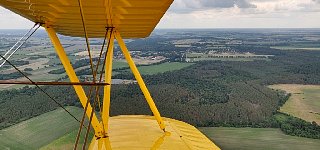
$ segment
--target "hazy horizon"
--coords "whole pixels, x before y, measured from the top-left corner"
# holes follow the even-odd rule
[[[244,28],[246,27],[240,28],[232,27],[228,28],[224,28],[220,27],[222,28],[156,28],[153,30],[186,30],[184,29],[189,30],[189,29],[192,30],[212,30],[229,29],[245,29],[243,30],[250,29],[259,29],[263,30],[264,29],[268,30],[269,29],[273,29],[278,30],[276,29],[284,30],[301,29],[308,29],[306,30],[313,29],[320,30],[320,27],[314,27],[316,28],[309,27],[293,28],[278,28],[274,27],[266,28],[261,28],[263,27],[259,28],[250,27]],[[0,30],[27,30],[30,28],[0,28]],[[37,30],[44,30],[44,28],[40,28]]]
[[[156,28],[157,29],[188,29],[227,28],[320,28],[320,0],[263,0],[223,0],[225,1],[217,0],[174,0],[172,5],[160,21]],[[0,6],[0,29],[29,29],[34,23]]]

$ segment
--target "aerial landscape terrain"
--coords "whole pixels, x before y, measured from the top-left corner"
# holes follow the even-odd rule
[[[315,28],[303,29],[262,29],[157,29],[147,38],[127,40],[125,41],[138,68],[147,85],[162,116],[172,118],[183,121],[195,126],[222,149],[315,149],[319,149],[320,144],[320,29]],[[75,138],[80,124],[74,120],[34,86],[16,85],[0,85],[0,149],[72,149]],[[38,30],[21,49],[10,58],[10,62],[14,64],[34,81],[68,81],[65,70],[60,62],[48,37],[44,30]],[[111,105],[110,115],[115,116],[128,114],[133,115],[153,115],[152,114],[118,45],[115,45],[113,72],[112,76]],[[92,79],[84,38],[71,37],[59,35],[62,43],[78,77],[83,81],[91,81]],[[83,110],[76,94],[71,86],[41,86],[45,91],[61,103],[77,118],[81,118]],[[0,30],[0,54],[4,55],[8,50],[27,30]],[[28,81],[18,72],[7,63],[0,70],[0,80],[13,81]],[[97,60],[103,39],[90,39],[92,50],[93,59]]]

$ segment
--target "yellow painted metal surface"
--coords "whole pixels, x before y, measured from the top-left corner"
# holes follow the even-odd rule
[[[94,150],[109,150],[113,149],[118,150],[122,149],[127,150],[168,149],[172,150],[179,149],[185,150],[189,149],[196,150],[220,150],[217,146],[198,130],[194,127],[186,123],[172,119],[166,118],[162,118],[139,72],[133,61],[127,48],[119,32],[115,28],[111,35],[106,64],[105,77],[106,82],[111,81],[113,44],[114,38],[115,37],[141,89],[154,115],[155,116],[118,116],[109,118],[110,96],[110,92],[111,86],[106,86],[104,89],[104,98],[102,118],[102,122],[99,122],[95,114],[92,121],[96,136],[92,140],[89,149]],[[69,77],[71,82],[79,82],[79,81],[55,32],[52,28],[48,27],[46,29],[59,57]],[[85,106],[87,98],[81,86],[76,85],[74,87],[82,105]],[[92,109],[90,105],[86,114],[90,116]],[[104,133],[103,128],[107,129]],[[157,127],[159,125],[162,130]]]
[[[150,149],[180,149],[185,150],[190,149],[194,150],[201,149],[220,150],[217,146],[198,130],[194,127],[186,123],[172,119],[166,118],[162,118],[141,76],[131,57],[129,52],[122,38],[140,38],[149,36],[173,1],[174,0],[80,0],[85,27],[82,24],[81,14],[78,0],[0,0],[0,5],[34,22],[43,23],[71,82],[79,82],[74,70],[55,32],[65,35],[80,37],[85,36],[84,27],[87,32],[87,37],[105,37],[106,27],[114,27],[114,32],[112,32],[111,40],[106,63],[105,78],[105,82],[111,83],[113,47],[114,35],[116,39],[146,99],[154,116],[119,116],[109,118],[110,96],[111,86],[104,86],[104,97],[102,118],[100,123],[94,112],[93,118],[91,123],[95,131],[95,135],[88,149],[108,150],[113,149],[137,150]],[[75,90],[83,107],[85,107],[87,102],[87,97],[81,85],[73,85]],[[92,111],[90,103],[86,113],[89,118]],[[104,132],[103,128],[107,129]],[[161,131],[158,126],[162,129]]]
[[[126,116],[118,116],[110,118],[110,124],[109,137],[107,138],[93,139],[89,147],[90,150],[96,149],[107,150],[146,150],[155,149],[178,150],[186,150],[190,149],[195,150],[219,150],[221,149],[212,142],[204,135],[197,129],[191,125],[184,122],[168,118],[164,118],[166,126],[166,132],[163,132],[157,128],[154,116],[140,116],[128,115]]]
[[[134,75],[135,79],[136,79],[141,90],[144,95],[149,106],[157,121],[159,125],[162,130],[165,130],[165,126],[160,114],[149,92],[134,62],[130,55],[130,54],[119,32],[117,31],[115,31],[115,36],[119,45],[121,50],[122,50],[124,56],[127,61],[130,68]]]
[[[62,63],[71,82],[75,82],[78,83],[79,81],[78,77],[77,77],[75,72],[59,40],[55,32],[52,28],[48,27],[46,27],[46,30],[50,38],[55,49],[57,54],[59,57]],[[81,85],[73,85],[74,88],[76,92],[83,107],[85,108],[87,101],[87,97]],[[102,135],[102,132],[101,127],[95,113],[93,115],[92,121],[92,125],[97,135]],[[87,113],[88,119],[91,116],[92,108],[90,104],[89,103],[87,110],[86,115]]]
[[[107,52],[107,57],[105,67],[105,81],[106,83],[110,83],[110,85],[104,87],[104,92],[103,107],[102,120],[104,128],[105,133],[108,133],[108,124],[110,108],[110,103],[111,87],[112,67],[114,42],[114,30],[113,32],[110,28],[109,32],[110,31],[107,36],[110,38],[110,43]]]
[[[124,38],[140,38],[149,36],[169,7],[174,0],[81,0],[82,3],[86,29],[89,37],[104,37],[105,29],[107,27],[116,27]],[[83,37],[84,35],[80,12],[78,0],[0,0],[0,5],[34,22],[44,23],[48,26],[51,26],[57,33],[72,36]]]

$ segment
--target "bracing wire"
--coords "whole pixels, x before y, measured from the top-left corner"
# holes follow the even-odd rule
[[[1,68],[6,62],[6,60],[10,59],[10,58],[21,46],[25,44],[30,37],[37,31],[38,28],[39,30],[40,24],[26,39],[9,55],[9,56],[5,59],[4,60],[0,65]]]
[[[6,57],[7,54],[11,52],[16,45],[26,36],[33,30],[31,29],[35,29],[33,28],[38,24],[36,23],[32,28],[31,27],[29,31],[28,29],[28,32],[23,35],[9,50],[2,56],[5,57]],[[0,58],[0,61],[4,59]]]
[[[106,31],[104,38],[104,39],[101,49],[99,56],[99,58],[96,66],[95,73],[96,75],[100,64],[103,51],[105,45],[108,32],[109,28],[107,28]],[[98,98],[99,110],[101,115],[102,117],[102,111],[101,109],[100,102],[100,98]],[[103,133],[105,133],[104,125],[103,120],[103,119],[101,116],[101,120],[103,128]],[[108,41],[108,44],[107,48],[109,47],[110,41]],[[99,82],[100,84],[101,82],[101,76]],[[102,73],[103,75],[103,72],[101,72],[100,75],[100,77]],[[103,66],[105,64],[104,62]],[[107,84],[109,85],[108,82]],[[100,89],[95,89],[98,90]],[[97,86],[96,88],[98,88]],[[106,52],[107,54],[107,51]]]
[[[101,83],[85,82],[37,82],[31,83],[33,82],[19,81],[4,81],[0,80],[0,84],[6,84],[23,85],[33,85],[35,83],[38,85],[59,85],[63,86],[74,85],[93,86],[104,86],[109,84],[107,83]]]
[[[26,78],[42,92],[47,96],[53,101],[60,107],[65,111],[73,118],[78,122],[81,122],[78,119],[61,104],[51,96],[45,91],[37,84],[24,73],[9,61],[4,57],[1,54],[0,57],[4,60],[16,70],[22,75]]]
[[[112,33],[113,28],[111,28],[110,36],[108,40],[107,50],[105,56],[103,65],[101,69],[101,72],[99,82],[103,81],[102,80],[102,76],[105,68],[105,63],[107,59],[107,56],[111,40],[111,36],[113,35]],[[84,141],[83,148],[84,150],[85,148],[89,134],[90,129],[93,115],[93,113],[92,111],[90,117],[89,122],[87,128],[87,129]],[[93,106],[94,108],[97,102],[96,98],[99,96],[97,96],[99,93],[99,87],[97,87],[95,95],[95,98]]]
[[[93,66],[92,55],[91,57],[90,47],[89,43],[88,34],[86,30],[84,15],[82,8],[82,4],[81,0],[78,0],[78,2],[81,18],[84,34],[86,42],[86,44],[88,52],[90,64],[90,68],[93,76],[93,81],[95,84],[96,80],[96,71],[94,71]],[[87,100],[87,104],[86,104],[84,113],[82,119],[81,124],[83,124],[84,116],[87,110],[87,109],[90,99],[92,93],[93,87],[91,87],[89,93],[88,99]],[[74,148],[75,150],[77,147],[77,146],[80,134],[81,134],[82,126],[80,126],[76,141]],[[93,111],[91,113],[90,119],[90,123],[88,124],[91,124],[92,117],[95,107],[95,105],[93,107]],[[97,65],[97,69],[95,70],[98,70],[99,65]],[[96,98],[94,100],[94,104],[95,104]],[[87,129],[87,134],[89,131],[89,129]],[[91,126],[89,125],[88,125],[89,127]],[[85,148],[85,143],[84,146]],[[96,95],[95,97],[97,97]],[[103,51],[103,48],[102,49]],[[101,55],[100,56],[101,58]],[[87,138],[87,135],[86,136]]]
[[[107,55],[109,48],[111,40],[112,34],[113,36],[113,28],[111,28],[110,35],[108,41],[106,53],[104,57],[104,62],[102,68],[102,70],[100,74],[100,78],[99,83],[101,83],[102,76],[105,68],[105,62],[107,59]],[[103,121],[103,117],[101,117],[103,130],[105,132]],[[100,87],[96,87],[97,89],[98,92]],[[100,114],[101,112],[101,108],[99,105],[100,109]],[[107,28],[107,32],[109,29],[110,28]],[[100,106],[100,101],[98,103]],[[107,84],[109,85],[112,83]],[[107,36],[107,35],[108,34],[104,35]],[[98,68],[97,69],[98,71]]]
[[[81,0],[78,0],[78,2],[81,18],[82,24],[85,38],[86,42],[87,49],[89,57],[90,64],[90,68],[93,76],[93,82],[95,82],[96,78],[95,73],[94,75],[93,63],[91,54],[89,41],[87,32],[85,24],[84,14],[82,8],[82,4]]]
[[[84,120],[88,106],[90,99],[92,93],[93,87],[91,87],[89,93],[89,99],[88,97],[87,101],[84,111],[81,121],[78,132],[76,139],[75,145],[74,146],[74,150],[76,149],[79,141],[80,136],[82,129],[82,125],[83,127]],[[101,58],[104,48],[106,41],[108,30],[109,29],[107,29],[101,49],[98,60],[97,65],[95,69],[95,72],[94,73],[96,74],[98,70],[98,68],[100,64]],[[100,111],[101,113],[101,110]]]
[[[82,24],[83,29],[86,42],[87,49],[89,57],[90,67],[93,77],[93,82],[95,83],[96,78],[95,73],[93,69],[93,63],[91,55],[90,47],[89,43],[88,36],[86,29],[84,17],[84,14],[82,8],[82,4],[81,0],[78,0],[78,4],[81,18]],[[78,142],[79,138],[78,136],[80,136],[86,112],[90,101],[93,88],[94,87],[91,87],[89,93],[89,97],[88,95],[87,102],[85,108],[84,113],[81,120],[80,124],[81,124],[79,129],[75,144],[74,149],[78,148],[77,147]]]

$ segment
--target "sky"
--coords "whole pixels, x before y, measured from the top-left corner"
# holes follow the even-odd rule
[[[320,28],[320,0],[175,0],[160,22],[157,26],[158,29],[165,28]],[[5,9],[0,6],[0,29],[26,29],[32,27],[33,23]]]

